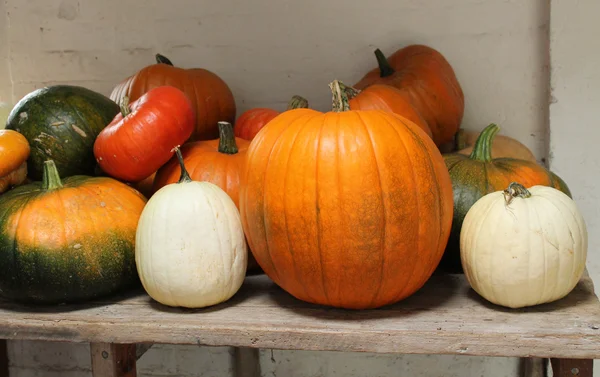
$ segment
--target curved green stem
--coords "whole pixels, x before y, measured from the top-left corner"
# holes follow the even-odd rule
[[[129,105],[130,100],[128,96],[126,94],[122,99],[120,104],[120,108],[121,114],[123,117],[124,118],[130,114],[131,112]]]
[[[59,173],[53,160],[48,160],[44,162],[43,173],[42,186],[42,190],[52,190],[57,189],[63,187]]]
[[[231,123],[223,121],[218,121],[219,137],[219,141],[218,152],[226,154],[234,154],[238,153],[238,149],[235,138],[233,127]]]
[[[176,183],[187,183],[192,182],[192,180],[189,175],[185,167],[184,161],[180,150],[180,146],[177,146],[170,151],[174,151],[178,159],[180,167],[181,172],[179,181]]]
[[[385,56],[380,49],[375,49],[374,53],[376,57],[380,71],[380,77],[383,78],[390,76],[395,73],[395,71]]]
[[[289,110],[301,108],[308,108],[309,106],[308,101],[304,98],[298,95],[294,95],[288,103],[287,110]]]
[[[346,86],[338,80],[334,80],[333,82],[329,84],[332,94],[332,108],[334,112],[338,112],[349,111],[350,109],[348,96],[344,89]]]
[[[492,161],[492,153],[493,139],[500,129],[497,125],[492,123],[483,130],[478,137],[475,143],[472,151],[470,155],[470,159],[484,162],[488,162]]]
[[[508,206],[514,198],[518,197],[523,198],[527,198],[531,197],[531,193],[522,185],[516,182],[511,182],[508,187],[508,188],[503,191],[503,193],[505,200],[505,202]]]
[[[173,64],[168,58],[163,55],[159,54],[156,54],[155,56],[157,64],[166,64],[172,66],[173,66]]]

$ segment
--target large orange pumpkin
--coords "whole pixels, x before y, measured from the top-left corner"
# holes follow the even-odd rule
[[[284,112],[274,119],[253,140],[248,150],[240,187],[240,206],[243,226],[253,254],[264,271],[275,283],[300,300],[329,306],[356,309],[375,308],[396,302],[414,293],[427,281],[437,266],[445,248],[451,227],[453,205],[451,181],[442,156],[430,138],[415,124],[395,114],[379,110],[359,111],[350,110],[347,97],[335,80],[331,85],[334,98],[334,111],[324,113],[309,109],[297,109]]]
[[[379,66],[366,74],[354,87],[358,89],[363,89],[374,84],[388,84],[406,90],[411,99],[411,102],[423,117],[430,128],[435,142],[438,146],[452,141],[461,124],[464,112],[464,94],[452,67],[442,54],[429,46],[419,45],[409,45],[397,51],[387,58],[378,48],[375,53]]]
[[[234,122],[236,113],[236,106],[234,96],[225,81],[209,70],[198,68],[187,69],[175,67],[171,61],[162,55],[156,54],[157,63],[143,68],[133,76],[129,77],[115,87],[109,97],[120,105],[124,96],[128,96],[131,102],[135,101],[151,89],[161,86],[173,86],[184,92],[190,100],[194,108],[196,116],[196,128],[189,140],[206,140],[218,137],[218,121]]]
[[[343,87],[349,98],[350,110],[382,110],[395,113],[404,117],[413,122],[427,133],[432,138],[432,133],[427,123],[412,104],[410,98],[405,90],[400,90],[388,85],[376,84],[366,88],[362,91],[351,87]]]

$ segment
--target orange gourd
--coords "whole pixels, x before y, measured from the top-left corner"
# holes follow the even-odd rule
[[[262,128],[275,117],[280,114],[280,112],[269,108],[253,108],[244,112],[237,120],[234,127],[235,136],[247,140],[251,141]],[[297,108],[308,108],[308,104],[307,100],[295,94],[289,102],[286,110],[289,110]]]
[[[452,141],[461,124],[464,112],[464,94],[452,67],[442,54],[429,46],[419,45],[410,45],[398,50],[386,59],[383,53],[378,49],[374,52],[380,66],[368,72],[354,87],[358,89],[363,89],[374,84],[387,84],[407,91],[412,103],[430,127],[434,141],[438,146]]]
[[[184,92],[191,102],[196,116],[196,125],[195,130],[189,140],[208,140],[218,137],[218,121],[234,122],[236,113],[236,106],[233,94],[224,80],[214,73],[208,70],[200,68],[186,69],[174,66],[172,61],[157,53],[156,58],[157,63],[146,67],[142,69],[134,75],[129,77],[115,87],[109,98],[121,105],[124,96],[128,96],[131,102],[135,101],[151,89],[161,86],[173,86]]]
[[[4,193],[12,187],[24,183],[27,177],[27,160],[30,154],[30,146],[26,138],[20,132],[5,129],[0,131],[0,193]]]
[[[432,137],[431,131],[427,123],[414,107],[406,91],[397,89],[389,85],[377,84],[368,87],[362,91],[351,87],[344,87],[349,98],[350,109],[355,110],[381,110],[395,113],[404,117],[413,122],[429,135],[428,136]]]
[[[284,112],[271,121],[250,144],[240,182],[240,207],[245,234],[256,259],[264,271],[275,283],[300,300],[329,306],[354,309],[376,308],[402,300],[417,291],[429,278],[439,263],[450,232],[453,208],[451,181],[442,156],[428,135],[413,123],[393,113],[377,110],[350,110],[347,96],[335,80],[330,86],[333,94],[334,111],[324,113],[311,109],[297,109]]]

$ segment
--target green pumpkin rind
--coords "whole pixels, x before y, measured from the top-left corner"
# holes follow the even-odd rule
[[[30,144],[31,152],[28,162],[28,175],[34,180],[41,180],[43,172],[44,161],[53,159],[62,178],[74,175],[94,175],[96,163],[93,153],[93,146],[96,138],[102,129],[106,127],[120,110],[119,106],[107,97],[101,94],[79,86],[57,85],[36,90],[23,97],[12,110],[7,120],[6,128],[17,131],[24,135]]]
[[[560,177],[556,174],[550,171],[550,175],[552,180],[553,187],[563,192],[564,193],[572,199],[573,199],[572,194],[566,182]]]
[[[443,156],[452,181],[454,205],[453,221],[450,235],[445,252],[439,265],[439,269],[448,272],[462,272],[460,257],[460,233],[465,216],[475,202],[485,195],[497,190],[490,184],[487,170],[493,160],[493,167],[515,177],[514,167],[516,162],[523,166],[536,166],[539,170],[544,168],[531,161],[518,160],[511,158],[502,158],[492,159],[492,151],[493,139],[500,129],[497,125],[491,124],[482,131],[477,140],[470,156],[454,153],[444,154]],[[547,180],[549,184],[570,196],[570,192],[563,180],[551,172],[547,171]]]
[[[122,234],[114,232],[95,235],[93,240],[83,238],[79,248],[46,249],[28,247],[15,238],[15,234],[10,232],[7,226],[11,215],[19,213],[30,203],[56,189],[46,189],[46,173],[43,182],[35,182],[15,188],[0,197],[0,296],[13,301],[31,304],[52,304],[84,301],[108,295],[140,284],[135,264],[135,245]],[[85,176],[73,176],[60,180],[55,169],[55,181],[65,189],[74,188],[97,181],[100,185],[103,180],[110,179]],[[90,272],[90,258],[94,258],[93,264],[98,270]]]

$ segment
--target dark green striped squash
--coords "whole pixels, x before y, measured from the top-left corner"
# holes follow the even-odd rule
[[[8,117],[6,128],[18,131],[25,136],[31,147],[31,152],[28,162],[29,177],[33,180],[40,180],[42,176],[44,161],[53,159],[62,178],[74,175],[94,175],[96,163],[93,151],[93,146],[96,138],[102,129],[108,125],[120,110],[119,106],[107,97],[101,94],[79,86],[58,85],[35,90],[24,97],[15,105]]]
[[[147,200],[140,193],[123,183],[107,177],[72,176],[61,180],[52,160],[44,162],[43,182],[34,182],[14,189],[0,196],[0,295],[8,299],[20,302],[47,304],[84,301],[116,292],[139,283],[135,263],[135,237],[138,221]]]
[[[479,135],[469,156],[458,153],[443,154],[452,181],[454,206],[453,222],[450,237],[442,259],[439,265],[438,271],[455,273],[462,272],[460,257],[460,233],[464,218],[475,202],[488,193],[504,190],[512,181],[517,181],[528,188],[535,185],[541,185],[553,187],[562,191],[570,196],[570,192],[565,182],[556,175],[534,161],[511,158],[492,158],[492,147],[494,138],[500,129],[496,124],[490,124]]]

